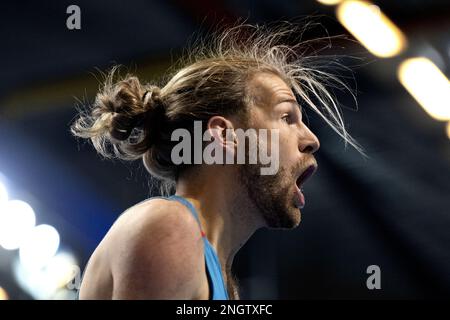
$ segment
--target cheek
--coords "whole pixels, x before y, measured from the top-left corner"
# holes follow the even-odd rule
[[[292,165],[296,161],[298,152],[298,147],[292,134],[287,133],[283,134],[280,129],[280,134],[278,146],[279,152],[279,157],[280,167],[284,167]]]

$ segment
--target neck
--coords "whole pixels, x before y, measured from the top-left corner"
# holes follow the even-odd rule
[[[227,283],[227,276],[231,273],[231,269],[235,255],[257,229],[263,226],[263,221],[255,207],[251,204],[243,187],[237,179],[237,168],[232,166],[205,166],[205,168],[199,168],[186,173],[179,178],[176,187],[176,194],[182,196],[191,202],[197,210],[202,228],[211,244],[216,251],[221,264],[225,282]]]

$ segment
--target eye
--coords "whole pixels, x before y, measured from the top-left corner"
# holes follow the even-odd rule
[[[282,121],[283,121],[289,124],[293,121],[290,120],[292,120],[290,115],[288,114],[284,114],[282,118],[281,117]]]

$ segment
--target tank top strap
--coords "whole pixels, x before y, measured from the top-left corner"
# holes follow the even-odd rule
[[[205,234],[202,229],[200,221],[196,210],[192,203],[186,199],[180,196],[174,195],[167,199],[178,201],[186,206],[189,210],[193,214],[199,225],[203,239],[204,245],[204,251],[206,270],[210,292],[210,299],[217,300],[228,300],[229,298],[223,278],[220,262],[217,255],[216,251],[208,240]]]
[[[200,228],[202,238],[203,237],[207,236],[206,235],[203,230],[201,224],[201,223],[196,210],[192,203],[187,200],[183,197],[177,195],[173,195],[167,198],[173,200],[180,202],[186,206],[192,214],[197,221],[198,224]]]

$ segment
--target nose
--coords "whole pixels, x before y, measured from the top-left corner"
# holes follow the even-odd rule
[[[303,153],[307,153],[312,154],[316,152],[320,147],[320,143],[318,138],[317,137],[307,126],[303,124],[302,129],[302,134],[300,137],[299,150]]]

